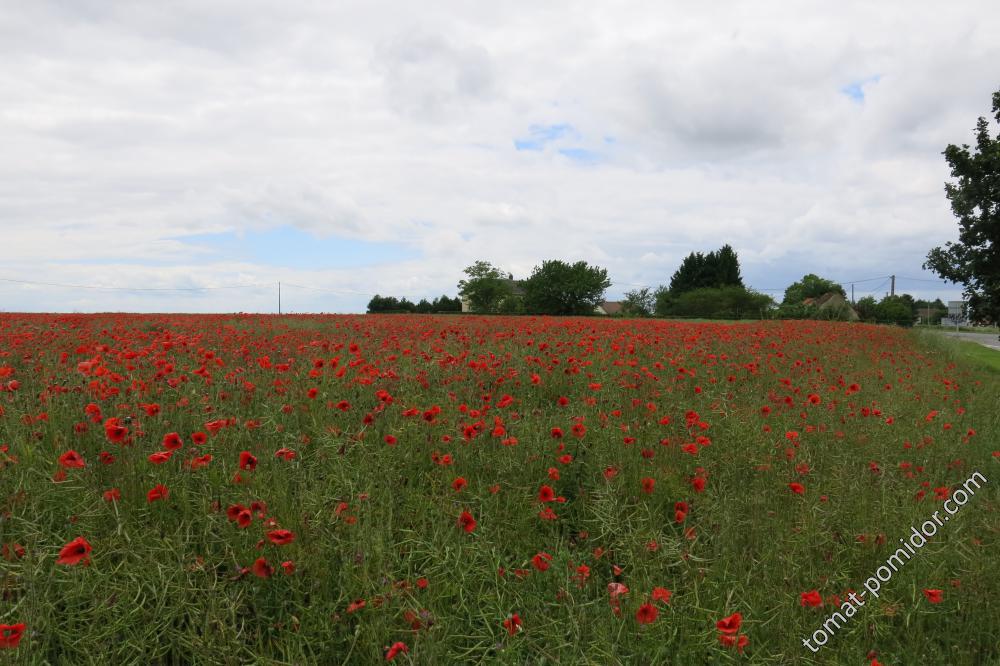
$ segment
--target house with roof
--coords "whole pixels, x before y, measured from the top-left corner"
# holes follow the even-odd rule
[[[610,316],[621,316],[624,312],[624,307],[622,301],[605,301],[595,307],[595,314]]]
[[[815,298],[805,298],[802,305],[808,305],[816,307],[821,313],[832,318],[849,321],[859,321],[860,317],[854,309],[839,292],[831,291]]]

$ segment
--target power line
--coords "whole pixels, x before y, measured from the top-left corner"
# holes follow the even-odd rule
[[[879,286],[872,290],[865,293],[871,294],[875,293],[881,290],[884,286],[890,282],[890,278],[886,278]]]
[[[849,280],[839,281],[838,284],[857,284],[879,280],[883,280],[891,276],[878,276],[880,277],[869,278],[858,280]]]

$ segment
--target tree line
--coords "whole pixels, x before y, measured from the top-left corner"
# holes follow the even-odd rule
[[[451,312],[461,312],[461,298],[453,298],[443,295],[429,302],[425,297],[415,304],[406,298],[398,298],[390,296],[382,296],[377,294],[368,302],[367,312],[372,314],[379,313],[416,313],[423,314]]]

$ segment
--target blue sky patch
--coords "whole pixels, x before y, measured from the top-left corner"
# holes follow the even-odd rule
[[[595,164],[601,160],[601,156],[596,152],[580,148],[564,148],[557,151],[562,155],[568,158],[572,161],[579,164]]]
[[[547,143],[551,142],[564,137],[568,135],[573,136],[577,135],[576,130],[568,123],[545,125],[532,125],[529,129],[528,137],[518,138],[514,140],[515,149],[519,151],[541,151]]]
[[[249,262],[257,264],[311,270],[349,268],[406,261],[419,258],[419,253],[401,243],[387,242],[372,242],[332,236],[318,236],[290,226],[284,226],[264,231],[231,232],[186,236],[175,239],[189,245],[197,246],[210,252],[212,261],[224,260]]]
[[[864,87],[869,84],[876,83],[880,80],[881,75],[877,75],[850,83],[842,88],[841,92],[857,103],[863,103],[865,96]]]

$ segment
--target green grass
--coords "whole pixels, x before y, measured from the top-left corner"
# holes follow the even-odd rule
[[[944,336],[937,333],[926,334],[921,332],[923,343],[930,345],[944,353],[948,354],[967,367],[974,369],[983,370],[994,373],[1000,373],[1000,351],[982,345],[977,342]],[[928,338],[927,335],[933,336]]]

